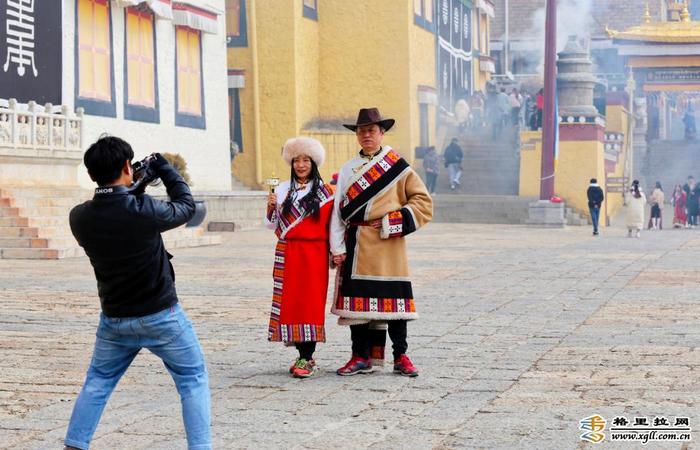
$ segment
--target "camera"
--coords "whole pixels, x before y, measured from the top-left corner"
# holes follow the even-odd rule
[[[135,194],[143,194],[147,185],[156,186],[160,185],[161,181],[155,171],[150,164],[156,159],[156,155],[149,155],[143,159],[132,164],[133,176],[133,182],[129,189],[130,193]]]

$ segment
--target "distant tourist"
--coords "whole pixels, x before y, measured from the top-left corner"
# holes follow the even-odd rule
[[[435,190],[436,183],[439,173],[439,157],[434,146],[430,146],[428,150],[424,156],[423,162],[423,166],[425,171],[426,179],[426,186],[428,189],[429,193],[433,194]]]
[[[485,101],[485,111],[487,124],[491,129],[491,134],[492,140],[497,140],[500,136],[503,122],[502,117],[502,112],[498,100],[499,93],[495,91],[495,86],[492,90],[487,90],[487,95]]]
[[[540,89],[536,96],[536,126],[533,131],[539,130],[542,126],[543,115],[544,103],[544,90]]]
[[[506,125],[510,123],[511,107],[511,102],[509,97],[506,92],[505,88],[501,88],[500,92],[497,98],[497,102],[500,115],[500,129],[501,129]],[[494,135],[494,139],[500,138],[500,131],[499,129],[498,135]]]
[[[588,204],[593,227],[593,236],[600,234],[598,228],[600,212],[602,203],[604,200],[604,195],[603,191],[597,182],[597,178],[590,178],[590,184],[587,190]]]
[[[477,91],[470,97],[470,116],[471,114],[470,122],[471,128],[477,130],[483,128],[484,124],[484,97],[482,91]]]
[[[688,218],[688,224],[691,229],[698,225],[698,217],[700,206],[699,202],[700,200],[700,189],[696,183],[693,176],[688,176],[687,182],[683,188],[687,196],[686,203],[686,207]]]
[[[448,146],[445,150],[443,157],[445,162],[445,167],[449,169],[450,185],[450,189],[454,190],[459,187],[461,182],[463,153],[463,149],[459,146],[457,138],[453,138]]]
[[[645,194],[639,189],[639,180],[634,180],[630,189],[627,200],[626,213],[626,224],[628,231],[628,237],[632,237],[634,231],[635,237],[639,238],[644,221],[644,209],[646,202]]]
[[[650,219],[648,228],[654,230],[662,230],[662,210],[665,198],[661,184],[658,180],[655,184],[655,187],[650,197],[651,211],[650,215]]]
[[[520,125],[520,112],[522,105],[523,98],[518,91],[517,88],[513,88],[509,95],[510,115],[510,121],[512,125],[516,127]]]
[[[465,98],[459,98],[455,104],[454,110],[455,116],[458,126],[459,132],[462,133],[466,130],[469,122],[470,112],[470,107],[468,103]]]
[[[696,138],[696,122],[693,108],[691,104],[689,104],[686,110],[683,118],[683,122],[685,127],[685,140],[692,140]]]
[[[337,185],[338,177],[338,172],[334,172],[331,176],[331,180],[329,182],[329,187],[334,194]]]
[[[671,201],[671,203],[674,208],[674,213],[673,224],[674,228],[681,228],[687,226],[687,220],[686,205],[687,195],[683,190],[680,184],[675,186]]]

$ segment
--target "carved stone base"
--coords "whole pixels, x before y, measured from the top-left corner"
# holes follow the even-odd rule
[[[79,187],[78,176],[78,167],[81,162],[81,157],[72,152],[63,152],[57,155],[55,150],[45,150],[50,154],[42,155],[42,150],[22,150],[12,149],[12,154],[8,154],[10,149],[0,149],[0,187],[50,186]]]
[[[565,207],[564,203],[553,203],[547,200],[539,200],[529,204],[529,217],[526,222],[529,227],[538,228],[565,228],[566,222],[564,215]]]

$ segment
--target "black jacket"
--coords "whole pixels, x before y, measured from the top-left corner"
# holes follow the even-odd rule
[[[589,207],[596,207],[600,208],[602,203],[604,199],[604,195],[603,191],[601,187],[596,185],[590,185],[587,190],[588,204]]]
[[[445,163],[446,166],[453,163],[461,163],[463,156],[463,152],[460,146],[456,143],[451,143],[445,150],[443,157],[444,157]]]
[[[177,303],[174,272],[169,260],[172,256],[166,252],[160,233],[186,223],[195,213],[195,205],[189,187],[172,166],[166,164],[156,169],[170,196],[171,202],[159,201],[146,194],[131,195],[125,186],[104,187],[96,189],[93,199],[77,206],[70,212],[70,227],[77,241],[84,249],[94,269],[103,313],[109,317],[138,317],[156,313]]]

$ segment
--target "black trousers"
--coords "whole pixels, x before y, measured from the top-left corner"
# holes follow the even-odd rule
[[[295,343],[295,347],[299,352],[300,358],[305,359],[308,361],[313,359],[313,354],[316,348],[316,342],[313,341],[309,342],[301,342]]]
[[[384,330],[376,330],[370,329],[369,324],[363,324],[359,325],[354,325],[350,326],[351,331],[352,347],[353,354],[366,359],[370,357],[370,350],[373,343],[381,339],[385,334]],[[393,345],[393,353],[394,359],[398,359],[402,355],[406,353],[408,347],[407,340],[407,320],[392,320],[388,322],[388,333]],[[382,336],[375,336],[380,333]]]

